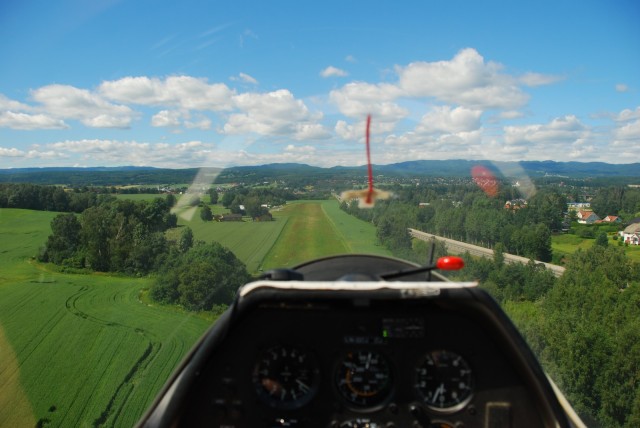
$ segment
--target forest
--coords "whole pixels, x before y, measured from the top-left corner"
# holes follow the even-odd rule
[[[551,240],[551,232],[562,229],[563,215],[566,209],[566,197],[555,190],[542,190],[528,200],[527,209],[511,210],[504,209],[504,201],[516,198],[515,190],[508,188],[495,197],[489,197],[477,187],[472,185],[458,184],[460,185],[406,188],[400,187],[390,188],[395,198],[389,201],[383,201],[370,210],[360,209],[355,201],[342,201],[341,208],[354,216],[373,223],[377,228],[378,239],[400,256],[410,257],[411,240],[407,232],[407,228],[414,228],[441,236],[491,248],[500,243],[506,252],[546,262],[552,261]]]
[[[542,189],[528,201],[527,208],[514,211],[504,209],[504,201],[514,197],[509,188],[493,199],[477,188],[462,185],[457,187],[419,189],[393,188],[396,199],[380,203],[370,210],[359,209],[356,202],[342,201],[341,209],[376,225],[378,239],[396,255],[424,264],[429,250],[429,244],[422,241],[412,241],[406,231],[406,227],[413,227],[439,235],[494,248],[494,259],[477,259],[464,254],[465,268],[460,271],[444,273],[454,280],[475,280],[493,296],[509,314],[550,375],[559,385],[588,426],[619,427],[640,427],[640,263],[632,263],[625,255],[623,246],[611,246],[605,234],[599,234],[592,248],[575,252],[566,262],[566,271],[559,279],[532,260],[527,264],[504,264],[503,252],[508,252],[543,261],[552,259],[549,236],[563,223],[567,196],[554,189]],[[605,187],[595,191],[591,205],[597,210],[621,215],[630,220],[640,212],[640,190],[621,187]],[[434,243],[436,256],[446,255],[446,249],[442,243]]]

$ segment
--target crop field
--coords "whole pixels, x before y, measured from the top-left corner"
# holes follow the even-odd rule
[[[145,304],[139,298],[142,289],[149,285],[149,279],[120,278],[103,275],[75,275],[59,273],[30,260],[49,233],[49,223],[56,213],[3,209],[0,213],[0,372],[0,426],[132,426],[145,410],[177,364],[211,322],[204,319],[168,308]]]
[[[32,259],[50,232],[49,224],[57,213],[10,209],[0,209],[0,365],[0,426],[133,426],[144,412],[175,367],[211,322],[198,315],[185,313],[178,308],[151,304],[141,293],[151,284],[152,278],[133,278],[94,274],[64,274],[51,266],[37,263]],[[180,218],[179,224],[192,227],[196,239],[219,241],[237,254],[253,272],[279,266],[290,266],[317,257],[352,252],[387,253],[375,244],[375,230],[372,225],[349,216],[338,209],[336,201],[297,201],[274,213],[275,222],[203,222],[196,211],[191,219]]]

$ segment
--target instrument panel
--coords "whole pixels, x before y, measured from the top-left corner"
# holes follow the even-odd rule
[[[241,320],[200,374],[195,390],[189,396],[179,426],[204,425],[218,427],[323,427],[340,428],[357,427],[383,427],[542,426],[542,421],[526,382],[510,360],[510,350],[483,326],[483,321],[467,311],[440,304],[436,301],[406,302],[352,302],[326,304],[321,302],[271,305],[263,305]]]

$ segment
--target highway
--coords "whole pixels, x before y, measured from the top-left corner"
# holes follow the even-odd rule
[[[410,228],[409,227],[409,232],[412,237],[422,240],[427,241],[433,238],[444,242],[448,251],[452,254],[462,254],[466,252],[474,256],[479,256],[487,258],[493,258],[493,250],[459,241],[454,240],[442,237]],[[556,277],[561,277],[565,270],[564,267],[540,261],[535,261],[535,263],[544,265],[547,269],[551,270]],[[519,256],[507,253],[504,253],[504,258],[506,263],[528,263],[529,259]]]

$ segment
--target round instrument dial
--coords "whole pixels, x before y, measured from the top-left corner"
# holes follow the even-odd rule
[[[460,410],[471,400],[473,389],[473,373],[467,361],[457,353],[445,350],[436,350],[428,353],[421,364],[416,369],[416,388],[422,396],[426,406],[433,410],[450,413]]]
[[[263,402],[272,407],[282,409],[295,409],[307,404],[313,397],[317,391],[319,383],[319,370],[316,362],[312,355],[296,347],[288,346],[274,346],[260,353],[253,370],[253,381],[258,395]]]
[[[371,407],[382,403],[388,396],[392,386],[392,377],[389,365],[384,356],[374,351],[362,350],[347,353],[340,363],[335,376],[336,385],[339,392],[349,403],[359,407]]]

